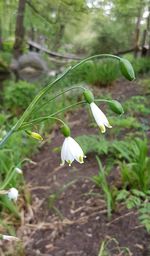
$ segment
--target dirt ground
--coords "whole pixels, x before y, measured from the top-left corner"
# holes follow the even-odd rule
[[[100,246],[103,240],[110,240],[109,247],[112,256],[127,255],[130,254],[118,252],[117,246],[130,248],[131,255],[138,256],[143,256],[150,255],[150,236],[138,222],[137,212],[133,210],[129,211],[120,206],[109,221],[107,216],[106,205],[99,190],[90,179],[93,175],[98,173],[98,166],[94,155],[88,155],[84,164],[73,163],[71,167],[67,167],[67,163],[64,167],[60,167],[60,154],[59,149],[64,139],[57,128],[51,135],[51,143],[46,143],[32,159],[37,164],[27,164],[24,170],[27,187],[31,194],[32,200],[32,204],[28,208],[25,213],[22,224],[18,231],[18,236],[22,238],[24,243],[26,256],[32,256],[36,255],[45,256],[98,256]],[[73,137],[85,134],[99,134],[98,129],[90,127],[89,117],[84,107],[75,112],[70,112],[68,117]],[[133,95],[140,95],[140,91],[135,83],[128,83],[124,81],[107,89],[115,99],[125,100]],[[118,244],[111,239],[113,238],[117,240]],[[96,89],[99,93],[100,89]],[[105,89],[101,89],[102,93]]]

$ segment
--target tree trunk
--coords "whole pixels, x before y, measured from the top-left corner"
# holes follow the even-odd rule
[[[142,16],[143,6],[142,2],[141,5],[140,5],[138,10],[138,14],[135,30],[135,38],[134,49],[135,47],[134,55],[135,59],[137,57],[139,49],[139,45],[140,33],[140,24]]]
[[[150,56],[150,5],[148,9],[149,13],[147,19],[147,28],[148,42],[148,56]]]
[[[25,9],[26,0],[19,0],[19,2],[17,14],[16,24],[15,37],[15,41],[13,49],[13,55],[16,60],[20,55],[21,55],[23,51],[23,47],[24,37],[25,31],[23,23],[24,19]]]
[[[3,46],[2,33],[2,24],[0,20],[0,50],[3,50]]]
[[[61,42],[64,35],[65,29],[65,25],[64,24],[60,24],[59,30],[57,31],[54,43],[53,47],[53,51],[58,51],[58,50],[61,46]]]

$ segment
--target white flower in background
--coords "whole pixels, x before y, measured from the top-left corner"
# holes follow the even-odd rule
[[[68,162],[69,166],[71,166],[72,162],[75,160],[80,163],[84,163],[83,159],[85,156],[83,152],[83,151],[80,146],[72,137],[68,136],[69,137],[66,137],[63,143],[61,151],[61,156],[62,164],[60,165],[64,165],[65,161]]]
[[[109,128],[113,128],[112,127],[109,123],[109,122],[106,116],[105,115],[100,109],[93,101],[91,104],[90,102],[90,107],[95,120],[100,129],[102,133],[105,133],[106,129],[105,126]]]
[[[19,241],[20,239],[16,237],[7,235],[0,235],[0,237],[2,240],[11,241]]]
[[[24,172],[19,168],[17,166],[15,169],[16,173],[21,174]]]
[[[7,195],[10,200],[14,200],[16,202],[18,198],[18,190],[15,188],[11,188],[10,190],[9,188]]]

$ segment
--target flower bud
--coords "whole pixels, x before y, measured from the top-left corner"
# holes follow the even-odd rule
[[[83,93],[85,99],[87,103],[92,104],[90,103],[94,102],[94,97],[93,93],[89,90],[85,90]]]
[[[62,134],[66,137],[69,137],[70,135],[70,129],[68,125],[67,127],[66,123],[61,129]]]
[[[135,78],[135,74],[133,68],[131,64],[127,59],[121,58],[120,57],[119,67],[120,65],[120,70],[123,76],[129,80],[130,81],[134,80]]]
[[[113,100],[107,104],[109,105],[109,106],[111,110],[117,114],[121,114],[120,115],[124,113],[124,111],[122,105],[120,104],[121,103],[115,100]]]
[[[35,132],[27,131],[26,132],[27,134],[33,138],[39,140],[43,140],[42,136],[39,134]]]

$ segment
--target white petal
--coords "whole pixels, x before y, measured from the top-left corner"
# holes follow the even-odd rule
[[[111,128],[111,127],[106,116],[105,115],[100,109],[93,101],[90,105],[92,113],[97,124],[101,129],[104,133],[105,131],[104,125],[109,128]]]
[[[64,162],[66,158],[66,156],[67,144],[66,137],[65,139],[62,146],[61,151],[61,158],[62,162]]]
[[[74,160],[74,156],[72,154],[70,150],[69,143],[69,137],[68,137],[66,138],[65,139],[62,147],[61,154],[61,159],[63,164],[65,160],[66,161],[69,163],[70,166],[71,164]]]
[[[24,172],[19,168],[17,166],[15,169],[16,173],[21,174]]]
[[[73,138],[69,137],[69,139],[68,137],[69,141],[68,145],[69,143],[69,148],[71,153],[76,160],[77,161],[81,163],[83,163],[83,159],[84,155],[83,151],[80,146]]]
[[[20,239],[16,237],[7,235],[2,235],[2,239],[4,240],[11,241],[19,241]]]
[[[7,194],[9,199],[12,200],[17,201],[18,195],[18,190],[15,188],[11,188],[8,192]]]

